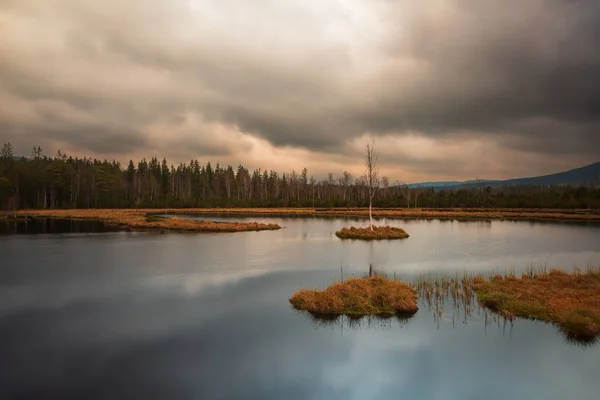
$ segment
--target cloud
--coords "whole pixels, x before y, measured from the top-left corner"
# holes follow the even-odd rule
[[[33,145],[68,148],[75,153],[123,158],[154,154],[177,162],[202,157],[266,168],[300,169],[305,166],[319,173],[327,169],[361,171],[361,148],[356,141],[374,137],[383,150],[390,144],[407,151],[385,158],[389,176],[406,180],[448,177],[458,179],[480,174],[498,178],[528,174],[534,169],[550,172],[597,161],[600,155],[600,73],[600,53],[597,48],[600,22],[600,6],[595,1],[525,0],[510,9],[495,1],[342,0],[325,4],[316,0],[292,1],[258,0],[251,2],[228,0],[131,1],[125,2],[4,0],[0,5],[0,91],[0,126],[3,138],[25,153]],[[428,151],[420,154],[406,150],[419,143],[429,143]],[[457,147],[473,150],[482,146],[495,152],[457,151]],[[297,158],[310,161],[311,165],[296,165]],[[507,160],[517,160],[522,164],[506,167]],[[269,159],[268,154],[278,154],[278,161]]]
[[[390,66],[384,70],[385,81],[390,83],[388,90],[383,93],[377,106],[365,112],[364,117],[371,127],[379,131],[396,130],[406,127],[433,137],[453,135],[458,131],[467,131],[477,135],[509,136],[516,134],[525,137],[568,136],[572,133],[588,143],[596,137],[597,125],[565,132],[564,125],[597,123],[600,112],[600,101],[596,94],[600,86],[600,77],[596,72],[600,66],[600,54],[597,50],[598,23],[600,19],[600,7],[593,1],[543,1],[531,0],[520,3],[518,10],[502,7],[496,2],[486,0],[474,4],[464,1],[438,2],[422,2],[407,12],[401,9],[392,15],[399,27],[386,46]],[[544,126],[536,126],[535,121],[545,120]]]

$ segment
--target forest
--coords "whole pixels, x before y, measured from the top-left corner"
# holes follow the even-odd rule
[[[368,205],[369,192],[365,176],[354,176],[345,170],[338,175],[329,173],[325,179],[316,179],[304,167],[299,173],[294,171],[282,173],[260,169],[250,170],[241,165],[236,166],[202,163],[196,160],[171,166],[166,159],[151,158],[129,163],[125,166],[116,161],[100,160],[89,158],[73,158],[59,151],[54,157],[45,156],[39,146],[34,147],[29,157],[15,157],[11,143],[5,143],[0,153],[0,207],[5,209],[82,208],[140,208],[265,207],[363,207]],[[444,208],[450,207],[475,208],[555,208],[600,209],[600,186],[529,186],[495,187],[480,185],[451,189],[411,188],[399,181],[391,182],[385,177],[381,177],[373,203],[373,207]]]

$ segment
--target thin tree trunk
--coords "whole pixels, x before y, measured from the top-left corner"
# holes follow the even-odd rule
[[[370,226],[370,230],[373,231],[373,226],[372,209],[372,200],[370,200],[369,205],[369,210]]]

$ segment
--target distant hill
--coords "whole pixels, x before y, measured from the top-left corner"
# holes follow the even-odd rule
[[[502,181],[488,180],[469,180],[467,181],[452,181],[430,182],[425,182],[409,184],[408,186],[411,188],[417,188],[421,187],[430,188],[446,188],[463,186],[474,185],[479,185],[484,184],[488,185],[500,182]]]
[[[513,186],[536,185],[586,185],[590,184],[595,186],[600,184],[600,162],[563,172],[541,176],[520,178],[504,180],[472,180],[460,182],[454,181],[413,183],[407,186],[414,188],[425,187],[430,188],[448,188],[469,187],[478,185],[493,186]]]

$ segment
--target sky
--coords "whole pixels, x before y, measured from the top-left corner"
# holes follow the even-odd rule
[[[28,155],[33,146],[41,146],[45,154],[54,155],[58,149],[70,155],[115,159],[124,162],[155,156],[176,164],[193,159],[287,172],[306,169],[317,178],[349,171],[356,177],[364,173],[365,145],[373,141],[380,154],[380,172],[394,182],[510,178],[557,172],[600,161],[600,3],[596,0],[521,0],[512,4],[493,0],[0,0],[0,142],[11,142],[17,154]]]

